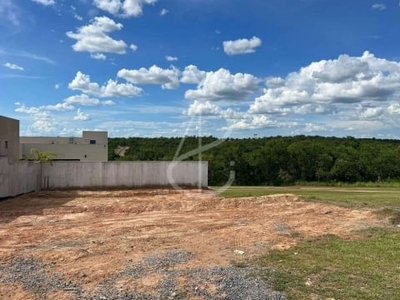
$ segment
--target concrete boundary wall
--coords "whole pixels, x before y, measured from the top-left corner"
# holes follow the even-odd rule
[[[0,158],[0,198],[11,197],[26,193],[40,189],[40,164],[32,162],[26,161],[20,161],[16,163],[9,164],[7,158]]]
[[[49,188],[51,189],[64,188],[137,188],[149,186],[171,186],[176,188],[195,187],[199,187],[204,188],[208,186],[208,162],[175,162],[165,161],[143,162],[57,162],[41,164],[35,162],[23,161],[13,164],[9,164],[7,158],[0,158],[0,198],[11,197],[37,190]]]
[[[48,188],[84,188],[103,187],[107,188],[116,187],[128,187],[163,186],[186,187],[190,186],[195,187],[207,187],[208,183],[208,162],[172,162],[168,161],[130,162],[119,162],[53,162],[53,165],[47,164],[43,165],[43,175],[48,181]]]

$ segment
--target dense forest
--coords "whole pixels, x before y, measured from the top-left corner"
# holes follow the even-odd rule
[[[341,182],[372,182],[400,180],[400,140],[367,139],[308,136],[251,138],[219,140],[211,136],[201,138],[201,144],[203,148],[200,155],[196,150],[199,146],[199,137],[191,136],[184,139],[180,138],[109,138],[109,160],[137,160],[146,161],[171,160],[175,157],[185,155],[184,160],[205,160],[209,162],[209,185],[223,185],[228,179],[231,168],[236,172],[235,185],[286,185],[301,182],[320,182],[324,183]],[[116,153],[117,147],[128,147],[123,156]]]

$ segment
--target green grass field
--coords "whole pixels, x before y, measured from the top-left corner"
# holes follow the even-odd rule
[[[299,195],[304,201],[312,201],[328,203],[359,209],[369,209],[391,220],[386,228],[372,228],[358,232],[359,239],[351,240],[345,240],[333,235],[327,235],[314,240],[302,240],[296,246],[284,251],[272,251],[263,255],[248,264],[255,264],[265,269],[262,274],[272,285],[277,290],[285,292],[289,299],[400,299],[400,226],[400,192],[400,188],[388,187],[319,187],[304,186],[300,187],[231,187],[221,195],[227,197],[240,197],[287,193]]]

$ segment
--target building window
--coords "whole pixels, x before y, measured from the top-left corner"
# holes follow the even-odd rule
[[[8,149],[8,141],[5,141],[5,149]]]
[[[96,144],[96,140],[90,140],[90,144]]]

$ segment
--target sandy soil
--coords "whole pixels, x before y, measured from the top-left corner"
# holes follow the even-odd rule
[[[101,282],[123,269],[127,261],[138,262],[147,255],[173,249],[184,249],[196,254],[193,258],[182,267],[187,268],[206,266],[225,265],[247,259],[273,249],[287,249],[302,239],[314,238],[329,233],[345,237],[354,237],[354,230],[372,226],[381,226],[385,222],[378,219],[372,212],[364,210],[355,210],[324,204],[303,202],[293,195],[281,195],[228,199],[216,196],[209,191],[179,191],[163,189],[147,190],[99,191],[54,191],[33,193],[8,200],[0,202],[0,263],[4,264],[18,256],[33,257],[52,265],[53,272],[62,272],[67,279],[78,282],[88,290],[93,289]],[[0,299],[30,299],[28,294],[20,286],[2,283],[0,287]],[[121,285],[134,285],[139,289],[150,289],[158,279],[155,274],[136,283],[120,281]],[[48,298],[69,299],[68,293],[59,292]]]

